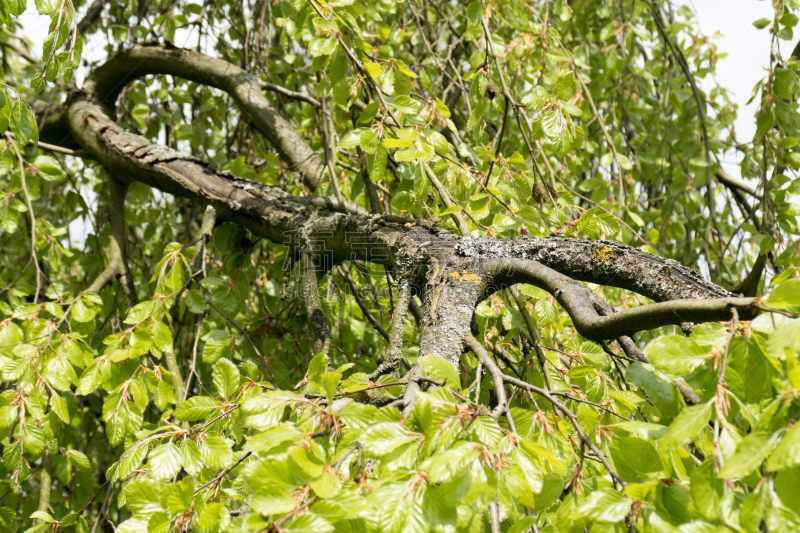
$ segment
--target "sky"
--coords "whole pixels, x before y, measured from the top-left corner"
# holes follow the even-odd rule
[[[752,140],[756,129],[754,115],[757,109],[757,99],[749,106],[744,106],[750,97],[754,85],[764,76],[769,64],[770,44],[769,29],[758,30],[751,23],[762,18],[774,18],[774,12],[770,1],[758,0],[690,0],[687,4],[697,15],[700,31],[707,36],[712,37],[717,32],[722,35],[712,40],[716,43],[718,52],[728,53],[728,57],[717,63],[716,80],[720,86],[730,89],[734,100],[739,106],[738,119],[735,124],[738,139],[743,142]],[[787,58],[794,44],[781,40],[781,53]],[[703,89],[707,90],[713,87],[713,80],[709,78],[702,82]],[[740,176],[739,170],[725,169],[734,176]]]
[[[770,45],[770,35],[768,29],[758,30],[751,23],[761,18],[773,18],[773,8],[769,0],[688,0],[684,2],[674,2],[674,6],[687,5],[696,13],[700,31],[715,41],[719,53],[725,52],[729,56],[718,62],[715,80],[708,77],[700,82],[704,90],[710,90],[716,83],[730,90],[733,100],[740,106],[735,126],[738,138],[742,143],[751,140],[755,132],[754,114],[757,109],[757,101],[745,107],[754,85],[763,77],[769,61]],[[27,10],[19,17],[24,29],[23,33],[35,43],[40,55],[42,46],[49,24],[49,17],[38,15],[35,8],[34,0],[28,0]],[[734,177],[742,176],[737,164],[740,158],[732,153],[722,159],[726,171]],[[79,228],[74,221],[71,233],[82,241],[78,234],[85,233],[86,228]],[[781,42],[783,55],[789,56],[793,43]],[[75,74],[76,82],[80,84],[84,74],[80,68]],[[91,53],[92,46],[87,44],[84,53]],[[90,62],[93,57],[86,57]]]

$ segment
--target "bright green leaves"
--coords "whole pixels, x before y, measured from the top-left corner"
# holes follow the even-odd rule
[[[800,424],[796,424],[784,434],[774,451],[767,461],[766,466],[767,470],[772,471],[779,471],[800,465]]]
[[[711,355],[693,339],[678,335],[670,335],[660,337],[648,344],[645,351],[653,365],[658,369],[668,374],[679,375],[687,374],[703,363]]]
[[[181,403],[175,410],[174,415],[178,420],[190,421],[194,421],[208,418],[211,414],[217,410],[217,402],[206,396],[195,396]]]
[[[164,481],[172,479],[180,470],[182,465],[181,456],[176,446],[172,442],[168,442],[153,449],[149,454],[148,461],[150,473],[155,479]]]
[[[204,362],[212,364],[219,360],[223,356],[228,354],[233,344],[233,339],[227,331],[214,329],[207,334],[201,339],[205,342],[202,358]]]
[[[218,360],[214,366],[213,375],[213,382],[220,395],[225,398],[230,398],[238,392],[240,381],[240,374],[238,369],[230,360],[222,358]]]
[[[441,381],[446,382],[447,386],[456,389],[460,389],[460,379],[454,366],[448,362],[441,358],[433,355],[428,355],[419,359],[419,363],[422,367],[428,377]]]
[[[755,469],[759,467],[764,460],[773,450],[779,434],[770,435],[764,432],[754,432],[744,437],[737,446],[734,455],[726,460],[722,469],[720,469],[719,476],[725,478],[740,478],[745,476]]]
[[[582,112],[580,108],[566,102],[575,94],[576,81],[571,70],[557,78],[551,93],[541,86],[535,87],[533,91],[522,98],[522,103],[526,104],[532,110],[540,111],[534,121],[534,130],[539,130],[551,141],[554,151],[559,157],[564,157],[576,137],[576,131],[570,115],[581,116]]]
[[[2,101],[3,105],[0,109],[0,119],[4,124],[7,116],[9,127],[14,134],[16,143],[21,147],[31,141],[36,148],[38,141],[38,128],[32,111],[19,93],[11,105],[10,110],[6,111],[8,103],[8,97],[2,92]]]
[[[626,379],[630,382],[639,387],[643,388],[648,397],[659,412],[661,416],[661,424],[673,419],[679,408],[678,393],[674,385],[654,370],[652,366],[640,363],[634,363],[629,365],[626,374]]]
[[[606,488],[589,493],[579,510],[583,514],[588,518],[594,521],[604,523],[615,523],[623,520],[630,510],[631,506],[633,502],[620,492],[609,488]]]
[[[63,75],[64,82],[68,83],[72,80],[73,71],[80,63],[83,47],[83,39],[77,31],[77,23],[74,19],[75,11],[71,1],[46,0],[36,0],[35,4],[38,12],[43,15],[51,15],[51,22],[44,43],[42,56],[44,63],[41,69],[34,77],[31,83],[32,88],[37,92],[43,90],[46,81],[53,82],[59,74]],[[66,50],[59,51],[66,43],[70,43]]]
[[[708,423],[713,411],[713,406],[710,402],[685,408],[677,416],[670,425],[669,429],[665,435],[659,440],[659,445],[660,449],[669,452],[695,438],[698,434]]]
[[[695,506],[700,513],[707,519],[712,521],[720,516],[724,487],[724,480],[718,477],[715,471],[715,465],[713,459],[708,459],[691,473],[691,496]]]
[[[364,449],[373,455],[380,456],[386,455],[394,451],[399,447],[411,444],[417,441],[421,436],[405,429],[398,424],[390,422],[386,422],[373,425],[360,437],[360,442]]]
[[[782,309],[789,307],[800,307],[800,278],[794,278],[779,284],[775,289],[771,291],[766,301],[771,308]]]
[[[52,15],[57,12],[58,7],[61,2],[57,0],[35,0],[35,6],[39,14],[46,15]]]

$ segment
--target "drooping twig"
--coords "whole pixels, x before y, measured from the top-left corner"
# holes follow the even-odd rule
[[[213,232],[217,215],[215,207],[209,204],[206,208],[204,213],[200,231],[200,242],[191,261],[191,274],[193,275],[200,271],[202,272],[202,277],[206,278],[206,271],[205,267],[207,242]]]
[[[41,283],[43,275],[38,261],[36,249],[36,235],[37,231],[35,215],[27,185],[25,174],[23,158],[10,132],[6,132],[6,137],[16,153],[18,161],[18,167],[24,196],[30,219],[31,243],[31,248],[32,260],[36,269],[36,290],[33,302],[37,303],[40,296],[41,288]]]
[[[513,109],[518,127],[522,135],[529,153],[535,170],[534,177],[536,179],[537,172],[540,179],[544,182],[544,177],[538,167],[533,149],[528,136],[523,126],[519,111],[520,104],[514,98],[507,84],[487,25],[485,19],[481,17],[482,24],[487,43],[487,50],[490,50],[501,82],[504,96]],[[544,188],[553,206],[555,207],[555,201],[550,190],[549,184],[544,183]]]
[[[362,313],[373,326],[387,341],[391,342],[389,335],[383,327],[369,311],[358,292],[358,290],[352,277],[345,267],[340,266],[336,268],[338,272],[341,275],[348,285]]]
[[[530,335],[545,382],[547,386],[548,390],[554,390],[553,383],[546,364],[547,359],[541,346],[541,341],[538,328],[534,323],[527,307],[527,303],[515,287],[511,287],[510,291],[517,305],[518,309],[522,316]]]
[[[319,294],[318,282],[318,269],[312,254],[304,251],[301,255],[301,290],[312,336],[312,349],[314,354],[329,352],[332,339],[327,318],[323,313]]]
[[[570,421],[582,442],[596,455],[612,477],[623,487],[628,484],[618,475],[605,456],[594,444],[591,439],[588,438],[578,420],[576,415],[554,396],[550,392],[530,384],[507,375],[503,375],[504,380],[511,384],[529,391],[539,394],[548,400],[551,404],[565,415]]]
[[[497,401],[497,406],[493,409],[492,414],[493,418],[497,419],[504,414],[512,432],[516,433],[516,427],[510,409],[505,391],[504,376],[505,376],[477,339],[470,334],[465,335],[465,343],[473,352],[478,357],[480,362],[486,367],[493,379]]]
[[[388,372],[394,375],[398,373],[402,360],[402,355],[403,339],[405,319],[408,312],[409,304],[411,297],[411,284],[401,276],[397,283],[398,289],[398,295],[393,317],[392,318],[392,329],[389,341],[389,346],[386,355],[382,364],[370,375],[370,380]]]

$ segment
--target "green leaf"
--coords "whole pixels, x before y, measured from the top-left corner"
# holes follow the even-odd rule
[[[615,444],[622,453],[618,455],[614,455],[615,461],[621,461],[636,472],[641,473],[659,472],[665,468],[658,452],[650,441],[637,437],[630,437],[620,436],[615,438]]]
[[[38,155],[33,163],[36,168],[37,174],[47,181],[58,181],[64,178],[63,172],[56,159],[51,156],[45,155]]]
[[[37,147],[38,139],[38,130],[35,119],[31,111],[20,97],[15,100],[12,106],[10,118],[10,126],[12,131],[16,137],[16,141],[19,146],[24,146],[30,141],[32,141],[35,149]]]
[[[694,340],[680,335],[666,335],[657,338],[646,346],[645,351],[651,362],[657,369],[668,374],[679,375],[688,374],[705,361],[710,354]]]
[[[217,502],[207,504],[200,514],[199,519],[196,520],[198,530],[203,533],[220,532],[226,531],[230,523],[230,516],[228,511],[224,504]]]
[[[762,114],[758,116],[757,121],[757,127],[756,132],[754,136],[754,141],[767,134],[774,125],[775,119],[772,109],[766,109]]]
[[[304,434],[300,431],[291,423],[286,423],[263,432],[261,432],[249,439],[244,448],[254,452],[258,452],[267,453],[287,442],[294,443],[304,439]]]
[[[705,518],[709,520],[715,520],[720,516],[721,508],[721,504],[724,488],[724,481],[716,476],[714,460],[709,457],[706,461],[694,470],[691,475],[691,482],[690,487],[692,499],[696,507]]]
[[[181,456],[178,450],[172,442],[167,443],[157,447],[151,451],[148,459],[148,463],[150,468],[150,475],[156,479],[164,481],[171,479],[180,471],[182,464]]]
[[[308,49],[313,57],[330,55],[335,51],[337,44],[337,40],[333,38],[317,38],[310,43]]]
[[[768,296],[767,301],[771,307],[779,309],[794,306],[800,306],[800,278],[793,278],[778,285]]]
[[[609,488],[606,488],[588,493],[584,502],[579,509],[580,513],[588,518],[597,522],[608,523],[613,523],[622,521],[629,512],[633,501],[620,492]]]
[[[233,396],[238,390],[240,382],[240,374],[238,368],[228,359],[223,358],[218,360],[214,367],[213,374],[213,383],[221,395],[226,398]]]
[[[460,378],[456,369],[453,365],[441,358],[434,355],[426,355],[417,361],[422,367],[428,377],[440,381],[446,380],[447,386],[454,389],[460,389]]]
[[[368,153],[373,154],[376,152],[378,145],[379,139],[375,132],[371,130],[364,130],[360,135],[359,142],[363,150]]]
[[[759,29],[763,29],[770,25],[772,22],[772,20],[767,18],[762,18],[757,20],[752,23],[755,28]]]
[[[150,516],[147,522],[147,533],[169,533],[171,528],[172,521],[167,514],[161,511],[157,511]]]
[[[764,432],[755,432],[748,435],[740,441],[733,456],[727,459],[719,473],[720,477],[727,478],[742,477],[759,467],[762,461],[767,458],[774,446],[779,434],[770,435]]]
[[[213,364],[223,356],[227,352],[233,341],[233,340],[228,333],[222,330],[213,330],[202,338],[205,342],[202,358],[204,362]]]
[[[42,15],[53,15],[57,10],[59,6],[60,2],[57,0],[35,0],[35,5],[38,12]]]
[[[366,450],[375,455],[384,455],[391,452],[400,446],[413,442],[417,436],[417,434],[410,432],[397,423],[391,422],[383,422],[372,426],[368,428],[359,440]]]
[[[172,488],[167,499],[167,508],[171,514],[180,514],[186,511],[192,505],[194,486],[192,479],[188,477],[172,485]]]
[[[553,92],[560,95],[561,97],[561,93],[570,89],[572,85],[574,79],[574,75],[572,71],[568,71],[568,72],[559,76],[554,87]]]
[[[334,395],[339,385],[341,377],[341,373],[335,372],[326,372],[322,378],[322,387],[326,395],[327,399],[329,405],[332,404]]]
[[[216,412],[217,402],[211,398],[206,396],[196,396],[188,399],[179,405],[175,410],[174,415],[176,419],[186,421],[193,421],[207,418],[211,413]]]
[[[629,365],[626,371],[626,379],[635,385],[644,389],[649,399],[661,413],[662,418],[659,422],[663,424],[668,423],[678,411],[678,395],[674,385],[669,381],[664,379],[656,373],[650,364],[634,363]]]
[[[31,519],[36,519],[41,520],[47,523],[52,523],[54,520],[52,516],[46,512],[42,511],[34,511],[30,516]]]
[[[768,471],[779,471],[800,465],[800,424],[795,424],[792,428],[787,431],[782,437],[776,448],[765,464]]]
[[[306,533],[310,532],[319,533],[331,533],[335,529],[326,519],[314,514],[308,513],[294,516],[290,521],[280,527],[286,533]]]
[[[482,15],[481,2],[477,1],[471,1],[467,6],[467,16],[468,22],[470,27],[475,27],[480,25],[480,19]]]
[[[316,495],[322,498],[331,498],[335,496],[339,493],[341,481],[338,476],[324,471],[318,480],[312,481],[309,485],[314,491]]]
[[[212,468],[223,468],[229,465],[233,456],[230,441],[218,435],[210,434],[206,434],[205,440],[200,441],[200,446],[202,457],[206,464]]]
[[[659,448],[663,451],[669,452],[681,446],[690,440],[694,439],[701,430],[708,425],[713,410],[713,406],[711,402],[684,408],[673,421],[670,426],[666,434],[658,440]]]

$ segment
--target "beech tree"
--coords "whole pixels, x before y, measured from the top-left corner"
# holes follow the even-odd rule
[[[0,95],[0,242],[5,266],[0,272],[0,427],[3,483],[0,505],[3,532],[293,532],[796,531],[800,529],[800,294],[797,205],[800,163],[800,47],[791,50],[798,0],[773,0],[774,17],[753,22],[771,37],[769,68],[753,87],[755,138],[736,136],[737,108],[726,89],[712,83],[717,61],[732,61],[699,31],[692,10],[661,0],[476,0],[469,3],[383,0],[98,1],[35,0],[39,13],[53,17],[42,51],[20,37],[24,0],[0,0],[3,89]],[[740,178],[725,171],[720,162],[739,155]]]

